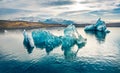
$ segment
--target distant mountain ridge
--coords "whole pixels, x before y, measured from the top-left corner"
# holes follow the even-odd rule
[[[47,19],[42,23],[51,24],[58,24],[67,25],[74,24],[76,23],[70,20],[67,20],[55,18],[49,18],[51,19]]]
[[[63,19],[59,18],[53,18],[43,19],[39,17],[22,17],[18,18],[12,20],[23,21],[36,22],[41,22],[47,24],[58,24],[67,25],[72,24],[76,24],[74,21],[70,20]]]

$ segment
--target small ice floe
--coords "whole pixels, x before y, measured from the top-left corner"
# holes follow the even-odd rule
[[[32,37],[29,35],[28,34],[25,29],[23,32],[24,39],[23,43],[26,48],[29,54],[30,53],[31,53],[34,47],[34,43]]]
[[[9,31],[5,30],[4,29],[4,33],[7,33]]]
[[[107,30],[107,28],[105,22],[100,19],[102,18],[99,18],[95,24],[89,25],[84,28],[85,31],[98,31],[108,33],[111,31]]]

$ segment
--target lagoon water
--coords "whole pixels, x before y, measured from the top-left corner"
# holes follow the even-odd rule
[[[23,43],[24,38],[22,32],[24,31],[22,30],[14,30],[0,31],[0,73],[103,73],[120,73],[120,28],[116,28],[114,27],[112,28],[108,28],[111,32],[107,34],[106,34],[99,32],[84,32],[84,28],[77,28],[78,32],[85,38],[87,38],[87,42],[85,46],[79,49],[78,49],[76,45],[75,45],[69,50],[63,51],[60,46],[52,50],[51,49],[49,54],[47,54],[46,50],[43,48],[36,48],[36,47],[33,49],[26,48],[24,44]],[[41,28],[39,29],[48,31],[57,36],[59,36],[63,35],[64,26],[59,28]],[[30,32],[37,29],[31,29],[33,30],[28,30],[26,31],[30,34],[32,33]]]

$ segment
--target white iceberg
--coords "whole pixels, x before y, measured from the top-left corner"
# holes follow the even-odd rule
[[[105,22],[100,19],[102,18],[99,18],[96,23],[97,24],[94,24],[86,26],[84,30],[87,31],[97,31],[106,32],[107,33],[111,31],[107,30]]]
[[[23,43],[26,48],[27,48],[29,54],[30,53],[31,53],[34,47],[34,43],[32,37],[31,38],[29,34],[28,36],[28,34],[24,29],[23,33],[24,39]]]

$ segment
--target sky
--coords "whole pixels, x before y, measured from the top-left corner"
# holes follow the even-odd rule
[[[46,19],[49,18],[59,18],[72,20],[79,23],[88,23],[96,21],[98,18],[102,18],[105,22],[120,22],[120,0],[0,0],[0,20],[8,20],[17,18],[26,17],[37,17],[41,19],[42,18]]]

